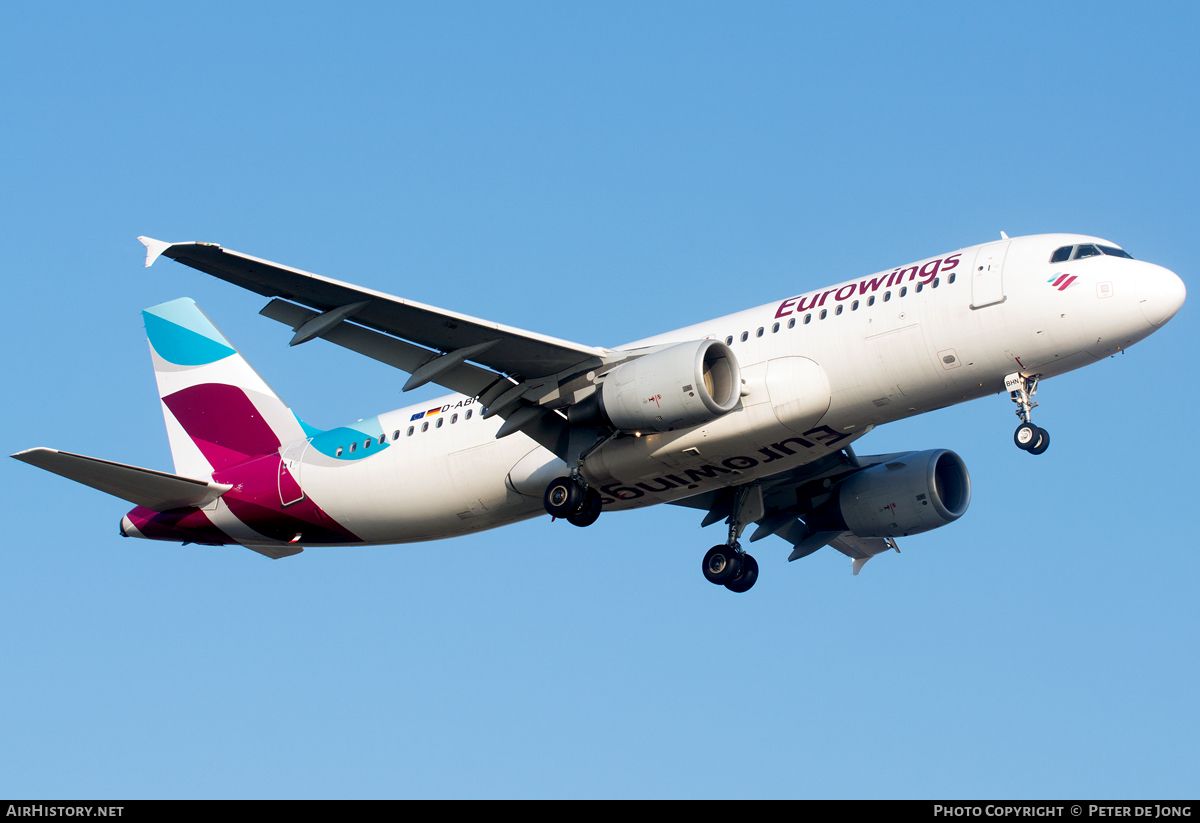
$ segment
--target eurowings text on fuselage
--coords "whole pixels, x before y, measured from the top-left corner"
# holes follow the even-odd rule
[[[1030,420],[1037,382],[1110,356],[1153,333],[1176,313],[1186,297],[1183,283],[1172,271],[1132,258],[1109,241],[1090,236],[1059,234],[1005,239],[922,260],[611,349],[579,345],[455,314],[232,252],[211,244],[163,243],[145,238],[148,266],[161,254],[274,299],[261,312],[294,328],[293,345],[320,337],[413,374],[405,389],[435,381],[456,393],[326,431],[306,425],[282,402],[191,300],[179,299],[143,312],[175,465],[175,476],[41,448],[13,456],[140,504],[120,521],[125,536],[209,544],[240,544],[276,558],[308,546],[428,541],[485,530],[550,512],[584,526],[603,513],[672,502],[706,511],[705,524],[726,520],[729,538],[704,556],[705,577],[739,592],[753,584],[758,566],[738,543],[747,525],[758,524],[751,541],[777,534],[793,546],[792,560],[829,544],[854,559],[854,570],[902,537],[947,524],[966,512],[971,486],[961,458],[943,450],[859,458],[850,445],[877,425],[1007,390],[1018,407],[1017,445],[1038,454],[1049,446],[1049,435]]]

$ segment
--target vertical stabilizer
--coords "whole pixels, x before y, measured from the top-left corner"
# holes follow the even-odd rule
[[[181,298],[142,311],[177,475],[209,480],[213,471],[228,468],[256,455],[277,452],[280,447],[306,438],[298,419],[190,298]]]

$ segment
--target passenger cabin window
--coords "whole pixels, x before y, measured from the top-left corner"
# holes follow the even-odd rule
[[[393,434],[392,439],[394,441],[398,440],[398,439],[400,435],[400,430],[395,430]]]
[[[759,327],[756,333],[756,337],[762,337],[764,332],[764,327]]]
[[[923,283],[918,283],[916,287],[916,291],[919,293],[923,291]]]
[[[1051,263],[1063,262],[1069,260],[1073,246],[1065,246],[1056,250],[1050,259]]]
[[[873,306],[875,302],[875,296],[873,295],[869,297],[868,302],[868,307]]]
[[[822,320],[826,319],[828,312],[828,310],[826,310],[822,309],[818,318]]]
[[[407,430],[407,436],[411,436],[414,434],[415,428],[416,427],[410,426]]]
[[[749,333],[747,332],[743,332],[740,338],[741,342],[746,342],[748,339]]]
[[[772,333],[776,333],[780,330],[780,325],[777,321],[775,324],[774,322],[772,329]]]
[[[350,453],[352,453],[356,450],[357,444],[357,442],[354,442],[350,444],[349,449]]]
[[[456,412],[454,415],[453,413],[451,420],[451,424],[453,424],[457,422],[458,418],[458,414]]]
[[[900,291],[899,295],[901,298],[907,295],[907,287],[902,287]]]
[[[335,452],[335,457],[341,457],[343,453],[343,449],[342,447],[338,447]]]
[[[385,444],[386,439],[386,435],[385,434],[381,434],[378,441],[380,445],[381,445]],[[396,433],[397,437],[398,435],[398,430]]]
[[[1132,256],[1123,250],[1115,247],[1100,245],[1098,247],[1104,255],[1124,258],[1129,259],[1134,259]]]
[[[805,315],[804,320],[804,324],[807,324],[811,322],[812,315],[811,316],[811,313]]]
[[[435,427],[438,428],[442,427],[445,418],[439,417],[436,422]]]
[[[465,414],[465,419],[469,420],[472,416],[472,410],[467,410]]]
[[[858,310],[859,306],[859,300],[854,300],[851,306],[851,310],[854,311]]]
[[[794,317],[789,319],[787,328],[790,329],[794,328],[796,321]]]
[[[883,298],[884,302],[886,302],[890,301],[891,297],[891,292],[886,290]]]
[[[838,315],[842,314],[844,307],[843,305],[839,304],[836,308],[835,314]]]
[[[1084,244],[1077,247],[1073,259],[1077,260],[1100,255],[1101,253],[1095,245],[1089,244]]]
[[[953,284],[955,281],[956,277],[956,273],[951,273],[948,278],[948,284]]]
[[[423,423],[421,429],[422,432],[426,432],[428,429],[429,425],[428,421],[424,422]]]
[[[365,440],[363,445],[364,449],[369,449],[373,443],[373,439],[368,439],[366,440]]]
[[[725,341],[727,345],[732,345],[733,341],[733,336],[728,336]]]

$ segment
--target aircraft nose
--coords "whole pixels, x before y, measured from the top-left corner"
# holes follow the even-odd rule
[[[1184,303],[1186,296],[1186,288],[1182,280],[1174,272],[1154,265],[1150,270],[1143,273],[1139,285],[1141,296],[1140,308],[1146,320],[1155,327],[1161,326],[1175,315]]]

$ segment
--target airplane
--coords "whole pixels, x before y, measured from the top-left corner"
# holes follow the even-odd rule
[[[324,431],[305,422],[281,400],[193,301],[183,298],[146,309],[143,315],[174,464],[173,474],[41,447],[11,456],[136,504],[119,522],[122,536],[208,545],[240,545],[277,560],[316,546],[395,544],[451,538],[544,515],[586,528],[602,514],[666,503],[703,511],[702,526],[725,521],[728,537],[705,553],[700,566],[707,581],[740,594],[755,585],[759,564],[739,543],[748,527],[751,543],[775,535],[791,546],[789,562],[830,546],[849,557],[854,575],[875,555],[899,548],[896,540],[948,525],[966,513],[972,494],[965,461],[946,448],[859,457],[852,444],[879,425],[1006,391],[1016,406],[1015,445],[1035,456],[1048,450],[1050,434],[1031,420],[1040,381],[1113,356],[1158,330],[1181,309],[1187,290],[1175,272],[1134,258],[1113,242],[1087,235],[1049,234],[1010,238],[1002,232],[1001,240],[964,248],[612,348],[573,343],[406,300],[201,242],[168,243],[142,236],[148,268],[162,255],[270,299],[260,314],[292,329],[292,347],[320,338],[408,373],[405,392],[433,382],[453,393]]]

